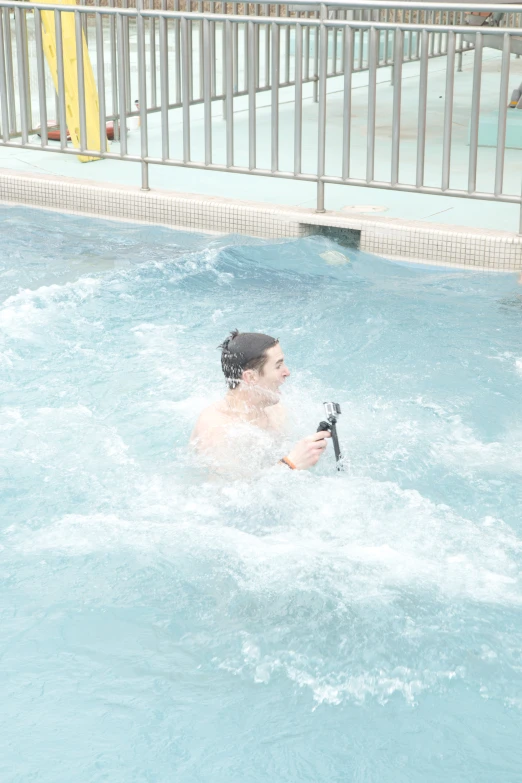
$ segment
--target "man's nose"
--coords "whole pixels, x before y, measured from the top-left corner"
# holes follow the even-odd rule
[[[290,376],[290,372],[288,368],[289,367],[284,366],[283,369],[283,374],[285,377],[289,377]]]

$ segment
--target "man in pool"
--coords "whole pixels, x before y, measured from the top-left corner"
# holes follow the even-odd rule
[[[262,448],[263,433],[269,436],[283,431],[285,419],[285,410],[280,400],[281,395],[280,388],[290,374],[279,341],[265,334],[257,333],[239,333],[236,329],[221,345],[221,365],[229,390],[222,400],[209,406],[201,413],[191,437],[191,442],[199,452],[210,457],[215,464],[224,459],[228,462],[232,451],[239,461],[247,458],[246,445]],[[281,454],[279,460],[291,469],[305,470],[314,466],[324,452],[330,433],[322,431],[305,437],[285,454]],[[255,437],[256,431],[260,438]]]

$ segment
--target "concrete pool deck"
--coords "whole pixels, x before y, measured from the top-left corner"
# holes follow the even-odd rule
[[[144,206],[147,221],[179,225],[183,215],[171,211],[168,221],[151,215],[152,205],[167,200],[218,207],[219,220],[202,219],[198,228],[218,231],[231,230],[223,216],[239,200],[241,209],[261,215],[284,215],[281,226],[295,224],[304,227],[289,235],[309,233],[307,226],[330,225],[361,232],[361,247],[387,255],[449,263],[518,269],[522,268],[522,238],[517,234],[520,208],[517,204],[386,190],[369,187],[327,184],[325,190],[326,214],[315,214],[316,183],[160,165],[149,165],[150,195],[139,192],[140,166],[130,161],[104,160],[82,165],[75,156],[55,154],[46,151],[0,147],[0,166],[4,183],[18,173],[27,182],[40,182],[42,177],[89,189],[93,199],[96,193],[121,190],[125,204],[132,193]],[[468,172],[468,124],[470,115],[473,52],[463,54],[463,72],[456,73],[452,137],[451,188],[466,188]],[[440,185],[446,58],[430,59],[425,185]],[[403,73],[400,162],[400,182],[413,184],[415,177],[419,63],[405,63]],[[393,91],[390,86],[390,68],[378,70],[375,179],[388,179],[391,162],[391,124]],[[352,177],[364,177],[366,154],[367,72],[355,74],[352,95]],[[328,95],[326,174],[336,176],[340,171],[340,153],[342,142],[342,78],[329,80]],[[317,106],[311,98],[311,85],[303,86],[303,172],[314,171],[317,154]],[[501,59],[499,52],[485,48],[481,95],[481,116],[488,117],[498,109],[498,87]],[[280,169],[293,169],[293,87],[280,90]],[[257,166],[270,168],[270,93],[263,93],[257,96]],[[248,145],[248,114],[244,98],[235,99],[234,128],[236,165],[247,165]],[[522,150],[506,149],[503,192],[518,195],[522,186]],[[492,191],[496,150],[492,147],[479,147],[477,190]],[[224,162],[225,129],[220,102],[213,107],[213,161]],[[203,159],[203,132],[202,107],[191,108],[191,157],[197,161]],[[177,158],[182,154],[181,111],[170,111],[170,155]],[[161,147],[160,114],[149,115],[149,155],[160,157]],[[128,217],[129,209],[108,211],[107,200],[105,208],[96,210],[77,205],[72,209],[117,217]],[[522,81],[522,61],[512,58],[510,85]],[[128,154],[139,153],[139,129],[128,132]],[[235,227],[240,231],[258,233],[258,223],[245,222]],[[445,239],[439,243],[425,242],[431,231]],[[47,206],[68,207],[51,194]],[[38,184],[36,202],[43,207]],[[11,200],[3,186],[1,198]],[[119,145],[113,142],[110,149],[117,152]],[[387,231],[391,232],[389,242],[383,241]],[[379,242],[369,235],[378,231]],[[143,219],[132,209],[133,219]],[[405,239],[397,240],[402,230]]]

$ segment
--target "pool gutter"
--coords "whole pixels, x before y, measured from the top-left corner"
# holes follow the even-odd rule
[[[195,231],[218,233],[235,233],[268,238],[300,237],[325,232],[325,228],[337,229],[362,250],[389,258],[485,270],[512,271],[522,270],[522,235],[500,231],[438,224],[331,211],[319,214],[312,209],[276,205],[159,190],[143,191],[136,187],[107,184],[58,176],[37,174],[0,169],[0,201],[79,214],[151,224],[158,224]]]

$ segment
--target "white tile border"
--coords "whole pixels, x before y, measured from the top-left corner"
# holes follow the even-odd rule
[[[317,213],[311,209],[231,200],[222,198],[157,190],[144,192],[133,186],[119,186],[70,178],[0,169],[0,201],[99,217],[151,224],[159,224],[184,230],[214,233],[239,233],[268,238],[299,237],[314,233],[316,227],[332,227],[360,231],[360,249],[371,253],[397,259],[476,269],[509,271],[522,270],[522,236],[511,233],[356,214],[347,216],[338,212]]]

